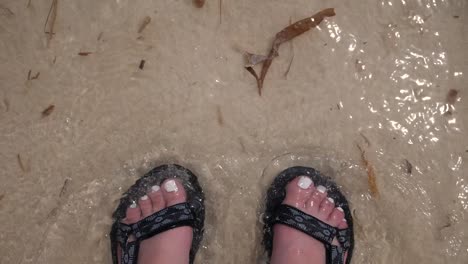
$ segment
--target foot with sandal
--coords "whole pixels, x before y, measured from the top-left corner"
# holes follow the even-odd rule
[[[184,167],[172,164],[158,167],[150,171],[137,181],[123,196],[118,207],[114,213],[114,223],[110,234],[113,264],[192,264],[203,236],[203,229],[205,213],[203,192],[195,175]],[[264,217],[264,234],[263,244],[270,257],[269,264],[304,264],[308,263],[325,264],[350,264],[354,245],[351,213],[347,201],[333,181],[312,168],[302,167],[290,167],[277,176],[267,192],[267,196]]]

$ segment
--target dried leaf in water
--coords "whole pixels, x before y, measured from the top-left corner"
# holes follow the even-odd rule
[[[79,52],[78,55],[81,56],[87,56],[93,53],[91,52]]]
[[[54,110],[55,109],[55,105],[51,105],[49,106],[45,109],[42,112],[42,116],[45,117],[49,116]]]
[[[380,196],[379,191],[377,185],[377,181],[373,165],[370,162],[367,158],[364,150],[358,143],[357,145],[358,149],[360,150],[362,162],[366,169],[368,177],[368,184],[371,195],[377,200]]]
[[[254,74],[250,71],[254,71],[251,63],[244,67],[255,77],[256,76],[258,91],[259,95],[261,95],[263,86],[264,80],[269,69],[272,63],[273,59],[279,55],[278,51],[281,44],[291,40],[296,37],[306,32],[320,24],[326,17],[330,17],[335,16],[334,8],[329,8],[321,11],[312,16],[298,21],[292,24],[285,28],[281,31],[277,33],[273,42],[272,47],[267,57],[263,62],[261,72],[259,78],[256,73]]]
[[[247,52],[245,52],[246,63],[247,62],[244,67],[252,67],[256,65],[264,62],[264,61],[268,59],[268,57],[267,56],[254,54]]]
[[[204,6],[205,2],[205,0],[194,0],[194,3],[196,7],[200,8]]]
[[[31,77],[31,80],[35,80],[39,78],[40,74],[40,72],[37,72],[37,74],[35,76]]]
[[[143,31],[151,21],[151,17],[147,16],[143,19],[142,23],[141,23],[139,28],[138,31],[139,34],[143,32]]]
[[[27,80],[31,80],[31,76],[32,70],[29,70],[27,78]]]

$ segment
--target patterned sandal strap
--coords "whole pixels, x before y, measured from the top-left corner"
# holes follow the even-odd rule
[[[121,223],[119,224],[117,232],[117,240],[121,246],[122,250],[122,264],[136,264],[138,255],[139,243],[143,240],[147,239],[165,231],[182,226],[192,226],[195,219],[195,215],[189,203],[181,203],[166,208],[151,215],[143,219],[136,223],[129,225]],[[136,241],[128,242],[129,237],[133,235]]]
[[[278,207],[276,213],[275,218],[273,222],[283,224],[305,233],[327,245],[331,245],[332,242],[336,235],[337,231],[335,228],[325,223],[314,217],[303,212],[298,209],[288,205],[283,204]]]

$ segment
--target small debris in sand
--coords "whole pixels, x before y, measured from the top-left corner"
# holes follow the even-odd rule
[[[459,91],[455,89],[450,89],[448,93],[447,94],[446,98],[446,102],[453,105],[456,102]]]
[[[205,2],[205,0],[195,0],[193,1],[196,7],[200,8],[204,6]]]
[[[217,121],[220,126],[223,126],[224,124],[224,120],[221,108],[218,104],[217,109]]]
[[[33,0],[29,0],[27,5],[26,8],[29,8],[31,5],[31,1]]]
[[[5,196],[5,194],[1,194],[0,197],[0,202]]]
[[[53,64],[57,63],[56,62],[57,57],[55,56],[54,55]]]
[[[141,23],[138,29],[138,33],[141,34],[143,31],[151,21],[151,17],[147,16],[146,16]]]
[[[61,197],[65,194],[66,194],[68,186],[70,180],[68,177],[64,182],[60,192],[59,195],[59,197]]]
[[[454,15],[453,18],[457,19],[461,16],[458,15]]]
[[[44,27],[44,33],[48,35],[47,40],[47,47],[51,46],[50,45],[50,42],[52,39],[55,33],[54,31],[58,8],[58,0],[52,0],[52,1],[46,20]]]
[[[27,80],[35,80],[39,78],[40,74],[40,72],[37,72],[34,76],[30,75],[32,74],[32,70],[29,70],[27,78]]]
[[[8,112],[10,108],[10,103],[8,99],[9,98],[4,97],[3,99],[3,103],[5,107],[5,112]]]
[[[406,172],[411,175],[412,174],[413,166],[407,159],[404,159],[404,167]]]
[[[443,114],[447,116],[452,115],[453,105],[456,103],[458,96],[459,91],[455,89],[450,89],[447,94],[446,97],[446,102],[448,105],[448,110]]]
[[[367,146],[368,147],[372,146],[371,145],[371,143],[369,139],[361,132],[359,133],[360,135],[363,139]]]
[[[222,16],[223,4],[223,0],[219,0],[219,24],[222,24]]]
[[[54,110],[55,109],[55,105],[51,105],[49,106],[45,109],[42,112],[42,117],[46,117],[50,115]]]
[[[0,5],[0,16],[5,16],[9,17],[10,16],[14,16],[14,14],[9,8],[5,7],[2,5]]]
[[[139,65],[139,69],[142,70],[143,70],[146,62],[145,60],[141,60]]]
[[[29,168],[28,166],[23,160],[22,156],[19,154],[17,154],[17,161],[20,168],[22,172],[26,173],[29,172]]]
[[[94,52],[79,52],[78,55],[81,56],[87,56],[93,53]]]
[[[377,185],[375,171],[373,166],[367,158],[366,155],[365,151],[358,143],[357,146],[360,152],[362,162],[366,169],[368,177],[368,184],[370,191],[371,195],[377,200],[380,196],[379,191]]]
[[[97,38],[97,41],[100,41],[102,39],[104,32],[100,32]]]
[[[245,153],[247,152],[246,149],[244,142],[242,138],[243,137],[239,137],[239,143],[241,147],[242,152]]]
[[[335,12],[333,8],[329,8],[323,10],[312,16],[301,20],[294,23],[285,28],[281,31],[277,33],[273,42],[272,47],[270,51],[268,56],[264,56],[263,55],[264,59],[259,61],[251,61],[250,59],[254,58],[254,56],[247,56],[247,63],[244,67],[256,78],[258,90],[259,95],[261,96],[264,80],[274,58],[276,58],[279,54],[279,49],[280,45],[306,32],[320,24],[326,17],[330,17],[335,16]],[[251,66],[258,64],[263,63],[259,78]]]
[[[338,110],[341,110],[341,105],[340,104],[336,104]]]

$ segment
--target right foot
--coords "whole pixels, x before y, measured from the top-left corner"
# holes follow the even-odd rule
[[[346,222],[344,213],[342,209],[335,206],[333,199],[327,197],[326,187],[322,186],[315,187],[311,179],[306,176],[300,176],[291,181],[286,188],[286,196],[283,203],[294,207],[332,226],[340,229],[344,229],[348,227]],[[323,243],[304,233],[288,226],[280,224],[276,224],[273,228],[274,235],[273,242],[273,247],[271,259],[271,264],[285,264],[289,263],[300,264],[307,264],[311,263],[318,264],[325,264],[326,260],[326,255],[325,248]],[[335,238],[332,244],[339,246],[339,242]]]
[[[186,226],[181,226],[156,235],[148,239],[141,241],[138,257],[138,264],[185,264],[189,263],[189,253],[191,248],[193,232],[192,227]],[[127,209],[126,217],[122,222],[126,224],[133,224],[148,216],[165,208],[173,205],[185,202],[187,197],[184,187],[177,179],[168,179],[160,186],[153,186],[148,194],[139,199],[138,204],[134,204]],[[121,253],[119,249],[118,259],[120,264]]]

